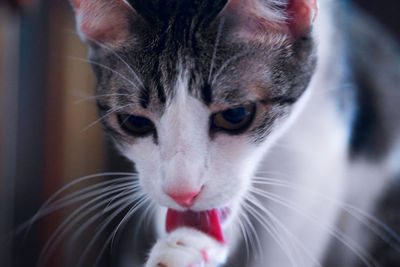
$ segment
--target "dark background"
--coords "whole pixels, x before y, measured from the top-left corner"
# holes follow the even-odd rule
[[[101,128],[97,126],[86,133],[82,133],[82,129],[96,119],[96,111],[93,103],[80,105],[73,104],[77,99],[75,90],[84,92],[84,96],[92,94],[94,82],[88,66],[66,60],[65,56],[78,56],[84,58],[86,54],[86,48],[75,35],[70,33],[74,28],[72,12],[66,0],[22,0],[18,1],[0,0],[0,267],[20,267],[33,266],[42,246],[68,212],[53,214],[34,226],[26,237],[20,236],[10,239],[8,233],[13,229],[31,217],[43,202],[51,196],[57,189],[78,177],[97,172],[113,170],[122,171],[130,167],[104,140]],[[400,0],[352,0],[375,17],[400,41]],[[62,247],[58,248],[47,266],[68,266]],[[107,254],[101,266],[111,266],[111,256]],[[84,242],[76,246],[78,250],[85,247]]]
[[[383,25],[392,32],[397,39],[397,41],[400,41],[400,17],[399,13],[400,9],[400,5],[399,1],[395,0],[387,0],[383,1],[375,0],[353,0],[357,5],[361,7],[369,13],[376,17]]]

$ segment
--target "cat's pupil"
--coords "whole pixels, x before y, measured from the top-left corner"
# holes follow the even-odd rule
[[[224,118],[224,119],[233,124],[241,123],[246,117],[249,113],[246,108],[242,107],[237,108],[231,109],[230,109],[223,112],[222,115]]]
[[[128,115],[129,117],[128,116],[129,123],[130,123],[134,125],[138,128],[142,128],[148,126],[151,122],[147,119],[143,117],[134,116],[132,115]]]

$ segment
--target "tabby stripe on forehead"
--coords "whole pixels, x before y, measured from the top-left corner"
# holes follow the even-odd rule
[[[201,95],[202,99],[207,106],[211,104],[212,100],[212,96],[211,87],[209,84],[210,83],[204,83],[204,84],[201,90]]]
[[[270,98],[260,101],[264,104],[270,104],[289,105],[294,104],[297,100],[297,99],[292,97],[278,96],[279,97]]]
[[[145,109],[147,108],[150,102],[150,91],[148,87],[147,87],[140,89],[140,98],[139,96],[140,105]]]
[[[165,104],[166,100],[166,97],[164,89],[163,89],[162,85],[158,84],[160,85],[157,85],[156,90],[157,88],[157,95],[159,99],[162,104]]]

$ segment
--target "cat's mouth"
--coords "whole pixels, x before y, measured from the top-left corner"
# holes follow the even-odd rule
[[[186,211],[182,212],[171,209],[168,209],[166,220],[166,231],[170,232],[180,227],[191,227],[203,232],[212,237],[221,243],[225,243],[225,240],[222,229],[222,224],[226,219],[229,215],[230,211],[229,208],[223,208],[221,209],[215,209],[204,211]]]

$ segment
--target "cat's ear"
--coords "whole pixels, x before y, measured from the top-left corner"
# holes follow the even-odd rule
[[[85,41],[94,41],[103,43],[114,46],[124,42],[130,37],[130,19],[135,12],[131,6],[124,0],[70,0],[73,6],[75,11],[78,32],[81,38]]]
[[[317,0],[290,0],[287,7],[287,12],[288,16],[287,16],[289,28],[292,34],[296,36],[300,36],[308,32],[310,28],[315,20],[318,14],[318,4]]]
[[[293,38],[297,38],[307,33],[311,27],[318,13],[317,0],[231,0],[224,11],[230,18],[239,34],[240,35],[249,37],[260,38],[269,32],[283,33],[292,36]]]

